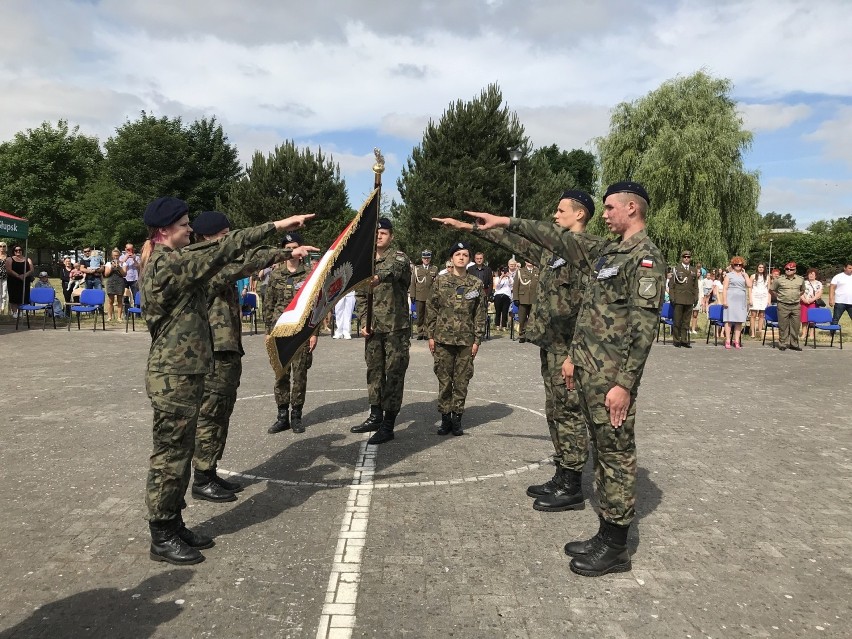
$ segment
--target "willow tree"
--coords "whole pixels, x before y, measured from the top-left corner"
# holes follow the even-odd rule
[[[692,249],[695,260],[708,265],[724,265],[734,253],[747,257],[755,240],[759,219],[757,204],[759,193],[758,173],[744,170],[742,157],[752,144],[752,134],[744,129],[730,94],[732,86],[730,80],[714,78],[701,71],[687,77],[679,77],[664,83],[656,90],[633,102],[619,104],[611,115],[610,134],[597,140],[603,184],[629,179],[644,183],[652,201],[648,221],[648,233],[671,263],[683,248]],[[603,231],[602,220],[597,215],[592,229]]]

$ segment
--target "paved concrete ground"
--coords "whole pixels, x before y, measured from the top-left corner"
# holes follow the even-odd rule
[[[553,468],[538,464],[550,454],[536,348],[499,338],[483,346],[471,387],[465,437],[436,437],[435,382],[425,342],[414,342],[397,440],[370,452],[347,428],[366,414],[361,341],[321,340],[310,375],[305,434],[265,434],[276,412],[261,336],[246,336],[245,373],[222,468],[255,478],[237,502],[222,505],[189,500],[186,521],[218,538],[203,564],[181,569],[150,561],[142,491],[150,445],[150,408],[144,393],[143,370],[149,339],[144,332],[11,331],[1,327],[0,352],[4,366],[0,432],[0,477],[4,489],[0,525],[0,637],[27,637],[361,637],[849,637],[852,633],[852,499],[852,425],[849,417],[851,349],[781,353],[749,343],[741,353],[700,345],[690,351],[655,345],[642,385],[638,418],[639,520],[629,539],[634,552],[633,572],[590,580],[571,574],[561,546],[596,531],[595,510],[552,514],[533,511],[525,486],[549,478]]]

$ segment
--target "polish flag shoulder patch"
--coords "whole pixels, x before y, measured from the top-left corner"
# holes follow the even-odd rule
[[[641,260],[640,265],[641,267],[646,268],[651,268],[654,266],[654,262],[652,258],[648,257],[646,257]]]

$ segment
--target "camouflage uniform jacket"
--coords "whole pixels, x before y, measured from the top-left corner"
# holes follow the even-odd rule
[[[235,352],[244,355],[241,338],[242,330],[240,299],[235,287],[236,281],[267,267],[271,263],[289,258],[290,250],[267,247],[259,247],[246,252],[240,259],[222,269],[208,284],[208,315],[211,328],[214,352]]]
[[[516,234],[505,229],[494,229],[486,231],[475,230],[474,234],[517,254],[525,259],[539,266],[539,284],[529,323],[526,329],[526,340],[560,357],[568,357],[578,314],[589,278],[589,271],[574,266],[567,260]],[[561,233],[561,228],[554,224],[554,230]]]
[[[411,272],[410,263],[406,255],[400,251],[388,250],[384,256],[375,260],[375,273],[379,278],[380,282],[372,288],[373,296],[372,332],[377,333],[387,333],[410,328],[410,311],[408,301],[408,291],[410,284]],[[360,322],[362,327],[366,326],[367,304],[367,293],[370,287],[364,287],[356,291]]]
[[[286,263],[278,264],[270,273],[263,302],[263,317],[268,335],[281,315],[303,285],[308,275],[307,267],[301,261],[295,271],[290,272]]]
[[[428,267],[422,264],[412,266],[412,277],[409,289],[409,295],[413,301],[418,301],[425,302],[429,300],[431,288],[434,281],[438,274],[439,270],[437,266],[430,264]]]
[[[485,332],[488,303],[481,280],[469,273],[459,277],[449,272],[437,277],[433,285],[427,311],[427,333],[430,339],[442,344],[464,346],[480,344]]]
[[[158,243],[151,253],[141,278],[141,295],[142,313],[152,337],[152,341],[146,370],[175,374],[206,374],[211,370],[213,359],[211,331],[207,311],[207,284],[220,270],[233,261],[247,248],[258,244],[275,229],[273,222],[255,227],[232,232],[220,240],[200,243],[176,251]]]
[[[661,253],[643,230],[624,241],[608,242],[598,250],[600,239],[590,235],[555,230],[552,226],[525,220],[512,220],[510,228],[533,241],[537,241],[578,266],[589,263],[592,267],[592,278],[585,292],[573,339],[570,357],[576,366],[601,375],[631,392],[636,392],[658,326],[660,310],[664,294],[665,266]]]
[[[539,270],[535,267],[530,271],[524,267],[518,269],[515,274],[513,286],[513,299],[520,304],[527,305],[532,305],[536,299],[539,283]]]

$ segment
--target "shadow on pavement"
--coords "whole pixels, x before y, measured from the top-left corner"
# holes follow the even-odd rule
[[[195,574],[193,570],[182,569],[158,573],[141,582],[137,587],[123,591],[116,588],[101,588],[81,592],[41,606],[19,624],[0,633],[0,639],[43,637],[47,638],[108,637],[132,637],[142,639],[153,636],[160,625],[177,617],[184,609],[172,599],[160,602],[155,601],[187,584]]]

